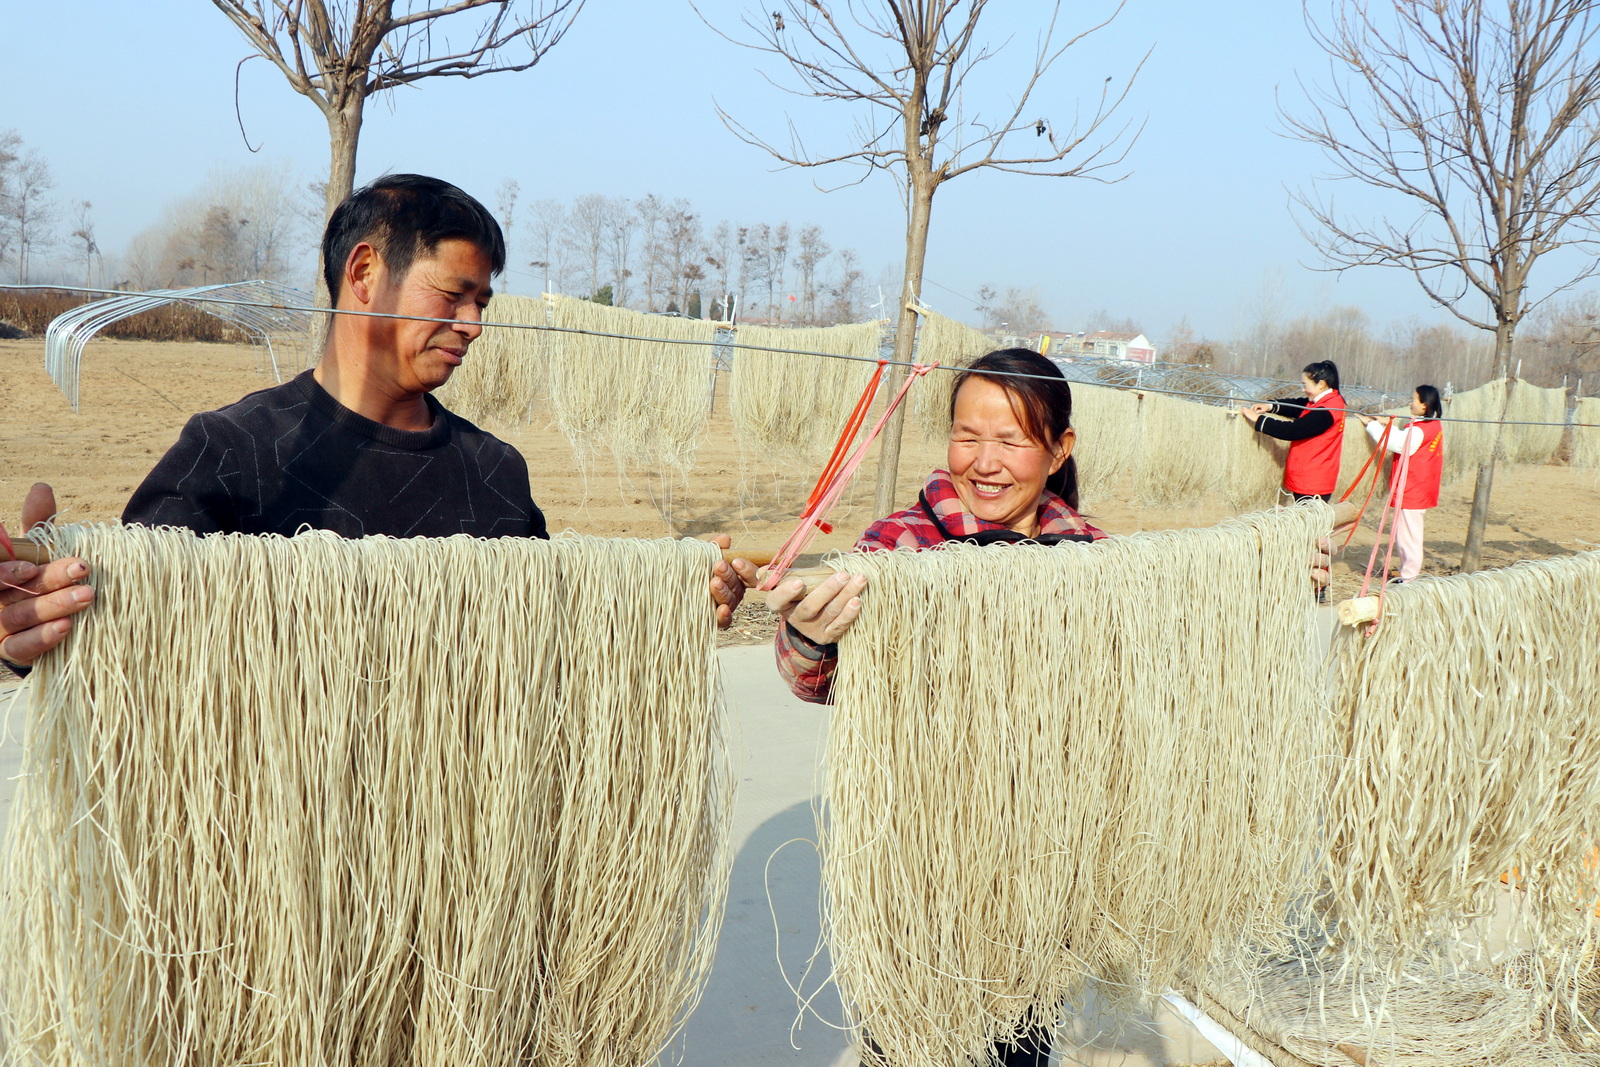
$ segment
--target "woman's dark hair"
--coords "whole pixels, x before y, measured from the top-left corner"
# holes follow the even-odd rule
[[[1431,419],[1439,419],[1442,415],[1442,403],[1439,391],[1436,387],[1430,384],[1422,384],[1417,386],[1415,392],[1424,406],[1424,418]]]
[[[1311,381],[1323,381],[1331,390],[1338,391],[1340,387],[1339,371],[1335,363],[1329,360],[1311,362],[1303,369],[1303,373],[1310,377]]]
[[[358,243],[368,242],[379,253],[393,278],[404,277],[418,255],[431,255],[442,241],[463,238],[479,248],[490,261],[493,274],[499,275],[505,267],[506,247],[500,226],[483,205],[460,189],[443,180],[414,174],[395,174],[381,177],[352,193],[335,210],[328,222],[322,240],[323,270],[331,301],[337,302],[346,261]]]
[[[977,374],[1003,387],[1007,392],[1019,424],[1032,441],[1048,449],[1071,427],[1072,398],[1070,387],[1055,362],[1030,349],[1013,348],[994,351],[980,357],[956,376],[951,395],[951,417],[953,421],[957,394],[964,383]],[[1073,510],[1078,510],[1079,500],[1075,457],[1069,455],[1065,463],[1047,480],[1045,488],[1063,498]]]

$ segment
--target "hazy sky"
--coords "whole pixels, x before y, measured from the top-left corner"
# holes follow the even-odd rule
[[[1358,304],[1380,329],[1393,322],[1442,319],[1407,275],[1373,268],[1339,277],[1311,270],[1317,261],[1289,211],[1289,195],[1326,169],[1317,150],[1278,135],[1277,100],[1302,100],[1296,79],[1326,80],[1326,65],[1310,43],[1294,0],[1199,4],[1174,0],[1131,0],[1117,21],[1070,50],[1028,107],[1062,125],[1112,77],[1120,85],[1146,49],[1154,49],[1124,111],[1145,125],[1118,185],[979,172],[944,186],[935,199],[924,301],[952,315],[968,316],[978,286],[1035,286],[1061,327],[1075,326],[1097,308],[1134,319],[1160,339],[1185,315],[1201,334],[1227,336],[1275,289],[1290,312]],[[855,246],[872,276],[902,259],[903,213],[894,183],[883,173],[833,193],[815,188],[852,180],[857,172],[777,170],[765,154],[734,139],[714,114],[716,100],[757,130],[781,136],[787,108],[818,152],[846,146],[855,115],[840,104],[821,105],[780,95],[756,73],[764,58],[718,39],[681,0],[590,0],[567,38],[533,70],[472,80],[442,79],[369,102],[357,179],[410,169],[451,179],[493,206],[495,189],[509,176],[520,183],[523,201],[589,193],[690,198],[707,221],[819,223],[833,246]],[[101,247],[115,253],[220,165],[287,164],[302,182],[322,178],[327,166],[326,129],[319,112],[262,59],[244,65],[239,103],[256,156],[247,151],[234,114],[234,68],[248,48],[230,22],[204,0],[0,1],[0,129],[13,128],[54,166],[59,201],[93,201]],[[965,106],[990,112],[1005,105],[1030,63],[1037,22],[1049,8],[1038,0],[996,0],[988,39],[1006,49],[970,81]],[[1109,10],[1104,2],[1065,4],[1062,26],[1079,30]],[[701,10],[731,31],[751,3],[705,0]],[[535,291],[537,282],[509,277],[512,290]]]

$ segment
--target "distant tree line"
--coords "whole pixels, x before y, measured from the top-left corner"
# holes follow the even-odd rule
[[[1229,340],[1200,338],[1183,319],[1164,341],[1159,359],[1205,365],[1224,372],[1295,380],[1304,366],[1316,360],[1333,359],[1345,380],[1402,395],[1421,382],[1466,389],[1483,383],[1494,374],[1494,338],[1449,324],[1398,323],[1378,332],[1360,308],[1342,305],[1319,313],[1258,322]],[[1584,395],[1600,395],[1600,295],[1589,293],[1544,305],[1525,320],[1517,345],[1521,378],[1542,386],[1574,385],[1584,378]]]
[[[531,287],[548,285],[552,290],[643,311],[668,312],[725,320],[736,311],[739,318],[809,325],[859,321],[871,313],[860,256],[851,248],[833,249],[819,225],[792,226],[789,222],[707,222],[688,200],[648,194],[636,199],[587,194],[565,201],[549,198],[533,200],[519,216],[517,183],[508,180],[499,190],[498,210],[510,243],[512,267],[532,278]]]

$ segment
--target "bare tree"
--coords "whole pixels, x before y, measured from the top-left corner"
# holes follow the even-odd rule
[[[563,240],[567,230],[567,209],[561,202],[552,198],[545,198],[533,202],[531,229],[535,252],[540,258],[529,261],[528,266],[542,270],[545,288],[551,292],[563,288]]]
[[[507,249],[507,263],[512,262],[512,248],[515,237],[515,224],[516,208],[520,193],[519,183],[515,179],[507,178],[499,186],[496,194],[499,219]]]
[[[55,237],[50,227],[56,219],[56,207],[46,196],[55,184],[49,166],[35,150],[13,163],[5,194],[4,217],[0,219],[0,228],[7,229],[16,248],[18,284],[27,284],[32,257],[39,249],[49,247]]]
[[[141,287],[188,285],[208,281],[253,279],[296,280],[315,270],[300,238],[308,224],[302,210],[301,190],[286,168],[264,166],[237,170],[217,170],[198,191],[168,205],[160,222],[132,238],[122,265],[130,280]]]
[[[613,282],[614,306],[627,307],[631,294],[629,281],[633,275],[631,267],[634,232],[633,205],[625,197],[607,200],[606,219],[606,241]]]
[[[561,39],[581,8],[583,0],[446,0],[435,4],[422,0],[278,0],[212,0],[237,27],[257,54],[269,59],[284,75],[293,89],[315,103],[328,125],[331,157],[324,218],[353,190],[356,159],[366,100],[374,94],[437,77],[473,78],[493,73],[527,70]],[[480,9],[475,29],[456,16]],[[465,34],[450,38],[449,29],[459,27]]]
[[[1492,374],[1510,380],[1517,325],[1534,305],[1596,272],[1593,218],[1600,200],[1600,26],[1594,0],[1509,0],[1489,6],[1481,0],[1349,0],[1335,10],[1326,29],[1306,15],[1312,36],[1331,58],[1331,86],[1309,97],[1304,116],[1284,115],[1292,134],[1322,148],[1338,175],[1397,197],[1408,208],[1395,220],[1351,221],[1320,195],[1298,198],[1310,225],[1302,227],[1335,270],[1376,264],[1408,270],[1429,298],[1495,339]],[[1494,473],[1493,456],[1479,471],[1461,567],[1478,569]],[[1531,299],[1530,270],[1547,253],[1577,245],[1580,256],[1563,281]]]
[[[100,253],[94,234],[94,223],[91,215],[92,203],[88,201],[78,201],[74,207],[74,229],[71,234],[72,239],[81,243],[84,268],[84,285],[87,289],[91,283],[93,258]]]
[[[718,317],[725,321],[730,318],[730,283],[737,250],[736,229],[725,220],[717,223],[709,235],[706,262],[714,273],[718,288],[718,296],[715,304],[720,310]]]
[[[828,289],[830,300],[827,317],[834,323],[847,323],[857,321],[860,310],[861,290],[865,275],[861,268],[858,254],[852,248],[842,248],[837,254],[839,272],[834,282]]]
[[[858,123],[853,146],[836,153],[817,154],[806,148],[791,122],[787,147],[760,137],[719,108],[724,123],[744,141],[764,149],[785,164],[810,168],[845,162],[892,173],[899,184],[907,212],[905,258],[894,359],[908,363],[912,355],[918,304],[934,194],[941,184],[981,168],[1045,176],[1115,179],[1104,173],[1125,159],[1127,124],[1096,144],[1134,81],[1130,76],[1116,89],[1110,77],[1102,84],[1095,107],[1064,130],[1030,108],[1030,100],[1048,71],[1067,49],[1116,17],[1120,3],[1107,19],[1059,43],[1056,38],[1060,4],[1054,3],[1037,39],[1031,64],[1021,68],[1019,82],[991,117],[978,102],[985,98],[972,74],[997,52],[979,42],[978,27],[989,0],[887,0],[831,7],[814,0],[782,0],[777,10],[744,17],[751,39],[734,42],[773,56],[789,68],[795,94],[869,107],[873,116]],[[897,412],[883,443],[875,505],[881,514],[893,510],[903,412]]]
[[[21,157],[22,149],[22,140],[15,130],[0,131],[0,265],[4,264],[15,238],[8,223],[12,208],[12,189],[15,169]]]
[[[598,293],[602,284],[601,264],[604,255],[609,211],[606,197],[596,194],[586,194],[575,199],[566,219],[564,237],[576,260],[587,267],[587,297],[591,299]]]
[[[816,300],[816,275],[818,267],[830,252],[830,247],[823,239],[823,232],[820,226],[808,225],[799,229],[797,237],[797,250],[793,260],[800,275],[800,319],[807,324],[815,324],[817,315]]]
[[[682,311],[687,303],[687,291],[692,280],[687,269],[692,265],[697,265],[703,257],[701,221],[686,199],[677,198],[667,205],[662,217],[664,260],[672,290],[668,309]]]
[[[642,259],[645,311],[656,311],[656,299],[663,271],[663,254],[661,238],[661,220],[665,209],[661,199],[653,194],[648,194],[634,203],[634,213],[637,218],[641,243],[640,254]]]

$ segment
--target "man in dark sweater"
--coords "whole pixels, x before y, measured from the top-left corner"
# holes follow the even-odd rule
[[[339,313],[332,320],[319,365],[290,382],[249,395],[231,406],[191,417],[177,442],[134,493],[123,514],[124,522],[187,527],[201,533],[227,532],[292,534],[306,525],[348,536],[547,536],[544,517],[531,499],[526,463],[515,449],[444,408],[431,395],[465,359],[491,295],[491,277],[503,269],[506,251],[499,225],[479,202],[448,183],[416,175],[392,175],[355,192],[331,216],[321,244],[325,279]],[[19,562],[0,563],[0,659],[24,666],[64,638],[74,615],[92,602],[84,561],[66,558],[42,568]],[[709,583],[719,624],[726,626],[756,568],[745,561],[719,564]],[[55,513],[53,492],[41,483],[30,492],[23,508],[23,529]]]

